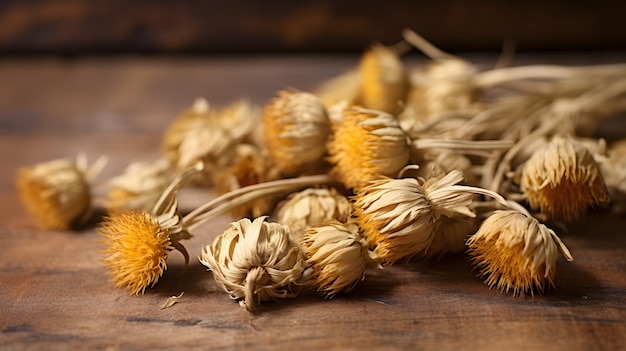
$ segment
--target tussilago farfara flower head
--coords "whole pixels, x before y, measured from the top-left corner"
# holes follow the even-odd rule
[[[122,174],[108,181],[109,190],[107,194],[106,208],[110,210],[117,209],[121,210],[140,209],[150,210],[156,203],[159,197],[170,181],[170,164],[168,160],[163,157],[152,162],[135,162],[128,165]]]
[[[533,218],[516,211],[496,211],[484,221],[477,232],[468,239],[469,253],[476,268],[482,276],[486,277],[486,283],[490,288],[495,287],[505,293],[511,292],[515,295],[537,291],[541,293],[548,287],[555,285],[556,269],[556,261],[560,252],[567,260],[572,260],[570,253],[553,231]]]
[[[167,268],[166,261],[169,251],[176,249],[180,250],[187,260],[188,256],[183,246],[177,243],[181,240],[190,238],[189,233],[183,229],[180,216],[177,210],[177,204],[174,200],[165,212],[158,214],[151,214],[144,210],[116,211],[111,212],[103,221],[97,232],[102,236],[107,247],[103,252],[105,256],[104,263],[109,267],[109,274],[117,287],[126,287],[131,294],[143,294],[146,288],[154,286]]]
[[[359,70],[361,82],[360,92],[357,98],[357,104],[361,105],[367,108],[383,111],[392,114],[397,114],[401,109],[407,94],[408,84],[407,76],[403,65],[397,54],[391,50],[378,44],[373,46],[364,53],[359,64]]]
[[[277,298],[288,298],[295,297],[301,290],[303,275],[306,267],[303,254],[298,245],[292,242],[289,237],[289,228],[280,224],[265,222],[265,217],[260,217],[251,222],[248,218],[233,222],[227,230],[215,238],[212,244],[203,247],[200,262],[211,270],[215,279],[232,298],[239,300],[241,305],[252,312],[260,302]]]
[[[289,227],[291,234],[291,239],[298,244],[302,235],[306,229],[325,224],[334,219],[342,223],[346,223],[350,217],[352,210],[352,204],[348,199],[333,188],[308,188],[299,192],[289,195],[288,198],[279,203],[276,209],[276,221]]]
[[[354,288],[356,284],[364,279],[366,265],[378,264],[374,254],[367,249],[368,244],[359,234],[359,228],[355,223],[344,224],[333,220],[326,225],[310,228],[304,233],[301,244],[307,263],[314,269],[310,280],[318,292],[326,296],[333,296],[342,291],[348,292]]]
[[[286,175],[295,175],[318,168],[323,162],[323,157],[326,152],[326,143],[330,130],[330,124],[325,107],[317,97],[309,93],[298,91],[289,91],[283,90],[265,108],[263,114],[263,123],[266,142],[271,159],[278,169]]]
[[[570,222],[582,217],[589,207],[600,206],[608,204],[610,200],[601,172],[597,164],[587,149],[570,138],[556,136],[544,147],[536,151],[523,166],[521,180],[521,188],[527,197],[531,207],[538,210],[552,218]]]
[[[455,184],[462,181],[462,175],[460,171],[454,171],[443,177],[439,178],[432,178],[423,183],[419,180],[414,178],[392,179],[382,179],[374,182],[357,193],[355,204],[355,213],[367,239],[374,247],[374,252],[386,263],[391,264],[400,259],[407,258],[424,253],[432,243],[435,223],[441,216],[463,215],[470,216],[474,215],[467,206],[471,203],[473,194],[456,190]]]
[[[102,158],[95,163],[91,168],[87,167],[85,157],[80,155],[76,162],[65,159],[61,159],[40,163],[32,166],[19,169],[16,181],[20,197],[27,210],[35,219],[39,227],[46,229],[67,229],[88,219],[91,209],[91,195],[88,181],[100,171],[106,161]]]
[[[141,209],[133,210],[115,210],[105,217],[97,231],[103,239],[103,244],[107,247],[101,252],[105,255],[104,262],[109,269],[108,273],[116,287],[126,287],[132,295],[144,294],[146,288],[154,286],[167,267],[166,262],[169,251],[176,249],[182,253],[187,264],[189,257],[185,248],[179,241],[191,238],[190,233],[183,227],[182,218],[178,210],[178,203],[176,195],[177,189],[192,178],[202,168],[200,164],[177,176],[162,193],[150,212]]]
[[[333,165],[331,173],[347,187],[357,189],[368,183],[370,181],[385,176],[395,177],[408,161],[409,155],[408,138],[394,117],[384,112],[356,107],[344,109],[344,119],[333,125],[333,136],[328,144],[329,160]]]

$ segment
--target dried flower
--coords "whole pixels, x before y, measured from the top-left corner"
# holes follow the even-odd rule
[[[109,190],[107,194],[107,199],[106,206],[109,210],[116,209],[124,210],[137,209],[142,209],[149,210],[154,206],[159,197],[170,181],[170,165],[167,159],[161,158],[151,162],[135,162],[128,165],[122,174],[108,181]]]
[[[583,215],[589,207],[599,206],[608,204],[610,200],[601,172],[597,164],[587,149],[571,139],[559,136],[555,136],[545,147],[536,151],[523,166],[521,182],[522,191],[525,193],[532,208],[537,209],[551,218],[560,219],[570,222],[575,220]]]
[[[392,114],[398,113],[401,109],[406,97],[408,82],[407,76],[402,63],[397,54],[391,50],[381,45],[373,45],[369,50],[364,53],[359,64],[359,71],[361,78],[361,88],[357,103],[367,108],[383,111]]]
[[[334,221],[325,225],[308,229],[304,234],[301,245],[307,262],[313,269],[311,280],[319,292],[326,296],[333,296],[342,291],[348,292],[354,288],[356,284],[365,278],[365,268],[367,263],[371,263],[376,261],[372,252],[367,249],[367,243],[358,233],[359,227],[354,224],[344,224]]]
[[[313,92],[327,108],[329,108],[337,104],[345,101],[351,104],[354,103],[361,87],[361,79],[359,71],[355,69],[349,71],[325,81]]]
[[[256,119],[256,111],[250,103],[244,100],[238,101],[222,109],[211,109],[207,101],[203,99],[197,99],[192,108],[187,110],[176,119],[165,133],[164,142],[165,155],[176,168],[181,171],[201,161],[205,163],[205,169],[203,173],[196,176],[194,181],[201,185],[212,185],[212,173],[228,164],[233,155],[234,146],[252,134]]]
[[[302,235],[308,228],[326,224],[333,219],[343,223],[347,222],[351,215],[352,205],[348,199],[339,193],[333,188],[309,188],[299,192],[291,194],[288,198],[279,203],[276,210],[276,221],[290,227],[291,239],[298,244]]]
[[[479,229],[467,242],[472,261],[481,275],[486,277],[486,283],[490,288],[495,287],[505,293],[512,292],[515,296],[524,293],[532,294],[535,290],[542,293],[546,287],[555,286],[556,268],[556,262],[559,252],[568,260],[572,260],[571,255],[565,246],[553,231],[533,218],[516,211],[496,211],[484,221]]]
[[[395,118],[388,113],[357,107],[353,107],[344,110],[344,119],[333,126],[333,136],[328,144],[329,160],[333,165],[331,173],[347,187],[358,189],[372,180],[385,176],[395,177],[400,170],[406,165],[409,157],[409,151],[407,137]]]
[[[463,180],[461,171],[454,171],[443,177],[439,178],[432,178],[421,184],[419,180],[414,178],[394,179],[381,179],[364,188],[356,194],[355,209],[359,224],[369,242],[375,246],[374,252],[383,259],[385,263],[391,264],[400,259],[424,253],[433,242],[434,224],[440,216],[451,216],[460,214],[468,216],[474,215],[467,206],[471,203],[473,194],[457,190],[454,185]]]
[[[318,98],[311,94],[298,91],[279,91],[277,97],[270,102],[266,107],[263,114],[263,122],[266,141],[271,159],[278,169],[286,175],[296,175],[309,170],[314,169],[320,165],[326,152],[326,143],[330,130],[330,125],[325,107]]]
[[[16,183],[23,203],[30,214],[35,217],[38,226],[45,229],[57,229],[61,230],[70,228],[87,220],[91,212],[91,195],[88,180],[100,171],[106,161],[102,158],[95,163],[91,168],[87,168],[85,157],[80,155],[77,161],[73,162],[65,159],[61,159],[40,163],[33,166],[21,168],[18,172]]]
[[[265,217],[259,217],[252,222],[246,218],[233,222],[227,230],[215,238],[212,244],[203,247],[200,262],[211,270],[215,279],[232,298],[239,300],[241,305],[246,307],[249,311],[253,311],[260,302],[276,298],[286,298],[295,297],[300,291],[305,264],[304,257],[299,247],[289,239],[289,228],[277,223],[271,223],[265,222]]]
[[[102,238],[106,248],[101,252],[105,255],[104,262],[109,268],[108,273],[117,287],[126,287],[131,293],[136,295],[144,293],[146,288],[154,286],[167,267],[166,262],[169,250],[176,249],[182,253],[187,264],[189,257],[185,247],[180,244],[181,240],[192,238],[190,234],[183,225],[183,220],[178,210],[178,203],[176,195],[177,189],[188,181],[198,172],[202,170],[202,165],[198,164],[177,176],[163,192],[151,211],[141,210],[114,210],[103,221],[97,231]]]

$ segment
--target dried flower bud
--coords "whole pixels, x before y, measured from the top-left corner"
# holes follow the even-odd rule
[[[278,169],[286,175],[296,175],[315,168],[321,164],[326,151],[326,141],[330,131],[330,127],[326,109],[319,99],[311,94],[298,91],[279,91],[277,97],[268,104],[263,113],[263,121],[266,141],[271,159]]]
[[[123,210],[138,209],[150,210],[155,204],[159,197],[170,181],[170,165],[167,159],[161,158],[153,162],[135,162],[128,165],[122,174],[108,181],[109,188],[106,206],[108,210],[117,209]]]
[[[347,222],[351,214],[352,206],[349,200],[334,189],[322,188],[309,188],[302,191],[292,194],[278,205],[276,211],[276,218],[277,222],[289,226],[291,233],[291,239],[298,244],[302,235],[307,228],[323,225],[328,223],[333,219],[343,223]]]
[[[416,178],[392,179],[384,179],[376,181],[364,188],[356,195],[355,210],[359,224],[369,242],[375,246],[374,252],[387,263],[391,264],[400,259],[424,253],[433,242],[434,224],[441,215],[450,216],[461,214],[468,216],[474,215],[467,207],[472,200],[472,194],[455,190],[454,185],[462,180],[462,174],[458,171],[454,171],[441,178],[431,178],[422,185]]]
[[[166,261],[169,250],[178,249],[188,260],[188,255],[184,248],[178,241],[190,238],[190,234],[182,227],[182,219],[178,211],[177,202],[174,197],[165,209],[156,213],[149,213],[144,210],[133,210],[127,211],[113,210],[109,216],[105,217],[97,231],[103,237],[106,248],[103,252],[105,256],[104,263],[110,268],[108,273],[117,287],[125,287],[134,295],[143,294],[146,288],[154,286],[167,268]]]
[[[560,219],[570,222],[582,216],[589,207],[605,205],[609,203],[610,199],[601,173],[597,164],[587,149],[569,138],[555,136],[546,146],[535,152],[523,166],[521,182],[522,191],[525,193],[532,208],[537,209],[551,218]]]
[[[205,171],[195,177],[194,182],[203,185],[211,185],[212,178],[211,173],[227,164],[232,157],[234,146],[252,133],[256,120],[256,111],[250,103],[244,100],[238,101],[222,109],[210,109],[207,101],[203,99],[198,99],[193,106],[182,114],[174,121],[165,134],[164,141],[165,154],[177,170],[183,170],[201,161],[205,163]]]
[[[394,117],[384,112],[366,109],[357,106],[344,110],[344,119],[333,126],[333,137],[328,143],[329,160],[333,165],[331,173],[347,187],[358,189],[372,180],[385,176],[395,177],[400,170],[406,165],[409,157],[409,151],[407,137]]]
[[[402,63],[397,54],[389,49],[381,45],[373,45],[369,50],[364,53],[359,65],[359,70],[361,77],[361,86],[358,104],[362,105],[367,108],[383,111],[391,114],[395,114],[399,112],[405,100],[408,87],[407,76]]]
[[[352,70],[325,81],[313,92],[327,108],[329,108],[343,101],[346,101],[350,103],[354,102],[360,90],[361,82],[360,73],[356,70]]]
[[[215,279],[232,298],[239,300],[241,305],[246,307],[249,311],[253,311],[259,302],[277,298],[288,298],[295,297],[301,289],[301,281],[305,267],[304,257],[299,247],[289,239],[289,228],[276,223],[265,222],[265,217],[259,217],[252,222],[246,218],[233,222],[227,230],[215,238],[212,244],[203,247],[202,254],[200,261],[212,271]]]
[[[463,172],[464,180],[466,184],[477,184],[478,180],[476,175],[474,172],[472,163],[470,159],[464,155],[456,151],[438,150],[419,150],[421,151],[419,156],[415,157],[414,163],[420,165],[420,166],[416,173],[416,177],[421,177],[425,179],[440,177],[454,170],[458,170]]]
[[[90,189],[87,180],[87,170],[76,163],[65,159],[60,159],[42,163],[29,167],[22,168],[18,171],[17,184],[22,202],[31,215],[35,217],[39,227],[46,229],[66,229],[87,219],[90,213],[91,201]]]
[[[495,287],[505,293],[512,292],[515,296],[525,292],[532,294],[535,290],[541,293],[548,287],[555,285],[556,263],[559,251],[568,260],[572,259],[567,249],[553,231],[533,218],[516,211],[496,211],[484,221],[479,229],[467,242],[471,259],[481,275],[486,277],[486,283],[490,288]]]
[[[301,245],[305,255],[307,264],[313,268],[312,281],[318,292],[326,296],[332,296],[343,291],[347,292],[353,289],[357,283],[365,278],[365,267],[368,262],[374,262],[373,253],[367,250],[367,243],[358,233],[359,228],[354,224],[343,224],[336,221],[323,226],[308,229],[303,236]]]

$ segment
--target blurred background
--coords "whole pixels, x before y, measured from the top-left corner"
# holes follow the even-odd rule
[[[506,39],[515,41],[518,51],[607,50],[626,50],[626,2],[606,1],[520,1],[473,0],[465,1],[442,0],[438,1],[310,1],[198,0],[194,1],[164,0],[97,1],[89,0],[0,0],[0,53],[15,55],[58,54],[63,55],[137,53],[142,54],[293,53],[340,53],[359,52],[375,41],[390,45],[400,40],[402,28],[409,27],[447,51],[498,51]]]

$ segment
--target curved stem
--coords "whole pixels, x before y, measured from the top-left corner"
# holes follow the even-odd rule
[[[188,214],[183,219],[183,226],[186,228],[192,228],[216,216],[227,212],[250,201],[266,196],[286,191],[292,191],[300,187],[331,183],[335,180],[327,174],[322,175],[304,176],[296,178],[284,179],[256,184],[237,189],[222,195],[204,204]]]
[[[432,59],[460,59],[460,58],[451,54],[445,52],[440,49],[412,30],[407,28],[402,31],[403,38],[409,43],[418,49],[427,56]]]
[[[430,195],[432,197],[438,192],[449,191],[453,190],[472,193],[477,194],[488,196],[492,198],[502,205],[510,209],[520,212],[528,217],[532,217],[528,211],[522,206],[516,202],[507,200],[503,196],[498,193],[494,191],[477,187],[460,185],[452,185],[454,186],[447,187],[433,191]]]
[[[185,184],[191,177],[193,175],[203,170],[204,166],[202,162],[197,162],[194,166],[187,169],[181,173],[177,175],[164,191],[161,194],[161,195],[153,207],[151,213],[155,214],[159,214],[163,210],[163,206],[167,204],[171,194]]]

